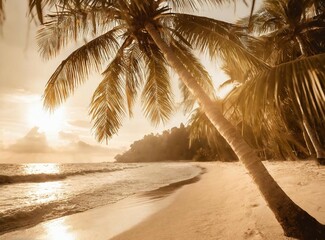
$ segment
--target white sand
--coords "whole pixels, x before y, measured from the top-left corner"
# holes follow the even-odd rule
[[[154,215],[135,227],[112,239],[115,240],[128,240],[133,239],[154,240],[186,240],[247,239],[268,239],[273,240],[290,239],[283,236],[283,231],[261,196],[247,173],[239,163],[217,163],[209,165],[208,171],[199,182],[182,188],[171,205]],[[325,167],[320,168],[313,162],[306,163],[298,162],[274,162],[265,164],[278,182],[294,201],[321,222],[325,224]]]
[[[152,201],[137,197],[128,198],[118,203],[46,222],[29,229],[22,230],[2,235],[0,239],[58,239],[62,240],[81,239],[108,239],[112,237],[116,240],[198,240],[235,239],[267,239],[274,240],[289,239],[283,236],[283,231],[243,167],[238,163],[208,163],[201,165],[207,168],[208,172],[202,176],[201,180],[193,184],[184,186],[173,195],[158,201]],[[315,162],[274,162],[265,164],[273,176],[293,200],[319,221],[325,224],[325,167],[318,167]]]

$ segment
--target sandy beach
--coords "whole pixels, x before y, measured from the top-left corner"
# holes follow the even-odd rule
[[[202,176],[200,181],[182,187],[166,197],[154,199],[149,196],[139,194],[125,199],[115,204],[98,208],[81,213],[44,222],[34,227],[5,234],[0,239],[63,239],[67,240],[74,239],[103,239],[126,240],[184,240],[247,239],[290,239],[283,236],[283,231],[257,190],[247,173],[240,163],[216,163],[199,164],[208,171]],[[265,162],[266,166],[282,187],[294,201],[321,222],[325,224],[325,189],[320,187],[325,185],[325,176],[324,167],[320,167],[314,162]]]
[[[268,208],[244,168],[238,163],[212,163],[205,166],[209,169],[200,182],[181,188],[172,204],[163,210],[158,212],[135,227],[112,239],[115,240],[141,239],[146,240],[159,239],[163,240],[171,239],[175,240],[188,239],[198,240],[227,239],[289,239],[283,236],[283,232],[272,213]],[[315,162],[271,162],[265,164],[275,178],[294,201],[321,222],[325,224],[325,189],[320,187],[325,185],[325,176],[324,167],[318,167]]]

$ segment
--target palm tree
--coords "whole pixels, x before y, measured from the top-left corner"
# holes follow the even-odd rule
[[[44,95],[44,105],[51,110],[62,103],[86,78],[91,69],[99,70],[104,62],[109,62],[103,73],[103,79],[94,93],[90,106],[90,113],[94,123],[95,135],[99,141],[106,140],[116,133],[122,122],[122,118],[128,113],[132,116],[132,108],[138,92],[143,88],[142,97],[144,112],[154,123],[167,120],[172,111],[172,98],[167,68],[167,64],[179,75],[187,95],[191,93],[199,103],[208,118],[218,131],[227,141],[248,171],[284,230],[286,235],[303,239],[325,238],[325,227],[294,203],[279,186],[268,172],[258,157],[232,125],[223,117],[220,107],[214,105],[209,76],[191,51],[193,47],[197,47],[203,51],[209,51],[211,56],[232,57],[240,58],[243,63],[252,67],[253,71],[259,68],[269,68],[265,64],[244,49],[237,36],[232,34],[234,26],[230,24],[215,20],[181,13],[179,9],[186,7],[196,9],[203,2],[214,4],[223,1],[165,0],[150,0],[146,1],[138,0],[82,0],[76,1],[61,0],[68,4],[57,5],[53,15],[49,15],[48,21],[40,31],[39,36],[39,43],[42,55],[46,58],[54,56],[71,40],[75,40],[91,32],[96,37],[75,51],[59,65],[47,84]],[[171,11],[176,8],[176,12]]]
[[[252,51],[270,64],[277,66],[268,72],[261,73],[254,79],[240,90],[242,92],[241,97],[247,100],[240,103],[244,109],[250,109],[247,104],[254,105],[258,102],[267,107],[280,114],[284,120],[288,115],[285,111],[289,110],[283,107],[285,102],[290,102],[290,115],[294,116],[298,119],[305,136],[309,135],[309,139],[305,137],[306,144],[311,143],[309,149],[314,148],[318,159],[320,163],[325,160],[325,151],[320,141],[325,141],[323,137],[325,133],[324,117],[325,113],[324,101],[325,95],[324,91],[325,85],[323,70],[325,47],[325,43],[324,39],[325,33],[324,16],[325,18],[324,2],[316,0],[306,0],[302,1],[292,0],[283,0],[275,1],[267,0],[259,11],[251,17],[253,31],[259,34],[260,43],[252,45]],[[241,23],[247,24],[248,19],[244,19]],[[284,75],[284,70],[286,75],[280,78],[275,75]],[[254,122],[262,120],[257,118],[252,121]],[[259,109],[265,112],[266,107]],[[251,94],[252,90],[256,93],[260,94]],[[288,74],[290,71],[293,75]]]
[[[258,153],[262,158],[267,159],[272,158],[279,159],[296,158],[296,155],[303,156],[307,155],[304,145],[304,141],[300,137],[300,129],[295,116],[291,110],[290,101],[282,101],[281,105],[286,119],[283,119],[274,108],[265,106],[263,109],[259,104],[252,104],[248,107],[245,106],[250,101],[246,98],[252,99],[252,89],[246,88],[245,83],[254,76],[249,69],[242,69],[238,68],[239,62],[235,59],[228,59],[223,60],[222,69],[230,78],[219,87],[231,87],[232,91],[223,100],[224,115],[241,131],[244,138]],[[254,43],[254,47],[260,43],[255,39],[245,33],[242,37],[248,38],[245,42],[249,41],[250,44]],[[262,92],[255,91],[255,95],[260,94],[258,97],[264,96]]]

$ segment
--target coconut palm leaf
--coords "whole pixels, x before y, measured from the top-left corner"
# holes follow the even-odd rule
[[[173,10],[181,10],[188,9],[197,10],[204,5],[215,5],[219,6],[225,3],[235,2],[235,0],[169,0],[170,5],[171,5]],[[163,2],[162,0],[161,2]]]
[[[28,0],[29,10],[29,14],[32,19],[36,20],[43,25],[45,23],[44,18],[47,12],[55,7],[62,7],[62,11],[68,8],[80,9],[84,6],[90,6],[94,8],[102,7],[106,8],[113,5],[121,7],[122,5],[127,6],[127,5],[125,0]],[[169,6],[174,10],[190,9],[194,10],[198,10],[200,6],[204,5],[208,5],[219,6],[225,3],[236,3],[236,0],[181,0],[158,0],[154,2],[157,4],[157,5],[168,2]],[[3,0],[0,0],[0,27],[3,22],[4,18]],[[143,7],[143,2],[139,1],[138,6]],[[244,4],[247,1],[243,0]]]
[[[100,70],[103,62],[108,60],[116,50],[118,45],[115,34],[118,29],[114,29],[87,43],[69,55],[67,59],[62,62],[50,78],[46,86],[44,93],[44,106],[49,109],[53,109],[67,99],[67,97],[73,93],[76,87],[83,83],[89,74],[91,70]]]
[[[246,17],[238,21],[237,24],[245,26],[249,23],[249,20],[252,24],[250,25],[250,29],[252,32],[263,33],[272,32],[284,26],[285,24],[286,8],[286,4],[287,0],[281,0],[275,1],[269,0],[265,0],[263,4],[263,7],[250,17]]]
[[[298,139],[303,134],[296,134],[302,132],[303,115],[309,115],[309,124],[316,127],[322,125],[319,118],[324,110],[320,101],[321,97],[314,97],[322,94],[319,89],[310,87],[324,81],[320,74],[311,74],[317,77],[305,77],[313,72],[318,66],[314,64],[310,64],[309,59],[302,58],[301,46],[306,55],[312,55],[323,52],[323,41],[321,36],[324,31],[323,22],[318,20],[319,16],[313,17],[305,17],[313,3],[315,1],[300,1],[290,0],[270,1],[266,0],[262,9],[252,16],[254,24],[252,30],[261,35],[257,40],[248,38],[245,44],[249,47],[250,51],[274,66],[272,69],[261,72],[250,78],[245,79],[247,82],[241,87],[237,88],[232,94],[229,99],[233,100],[241,106],[236,112],[242,114],[242,118],[255,130],[255,134],[259,135],[264,132],[261,137],[268,145],[271,145],[269,139],[290,148],[285,147],[282,151],[291,152],[290,146],[303,151],[303,142],[295,143],[292,138]],[[247,24],[249,18],[247,18],[238,23],[245,25]],[[312,92],[316,89],[316,95]],[[269,122],[274,120],[276,124]],[[296,40],[298,36],[300,43]],[[309,65],[308,69],[303,67]],[[287,141],[281,143],[282,139]],[[244,95],[242,91],[247,91]],[[279,126],[276,130],[274,126]],[[310,115],[308,114],[314,114],[319,116]],[[299,64],[296,62],[302,60]]]
[[[32,18],[36,18],[36,16],[41,24],[45,23],[44,22],[43,19],[43,9],[46,5],[49,9],[50,8],[55,4],[55,1],[51,0],[29,0],[29,8],[30,14]]]
[[[242,106],[239,108],[243,109],[243,118],[254,123],[255,113],[261,111],[266,111],[272,106],[285,117],[287,113],[283,111],[283,98],[287,97],[292,100],[292,108],[298,118],[302,119],[302,113],[307,117],[312,126],[315,122],[321,122],[325,117],[325,107],[324,103],[325,95],[325,70],[324,66],[325,58],[325,54],[321,54],[313,56],[301,58],[297,60],[281,64],[270,69],[271,70],[262,71],[240,88],[236,89],[237,99],[236,104]]]
[[[111,19],[114,12],[109,9],[96,9],[92,10],[86,9],[82,9],[78,10],[69,11],[67,10],[62,13],[55,15],[51,16],[51,15],[46,18],[48,21],[42,26],[38,32],[38,44],[40,49],[40,53],[43,58],[48,59],[57,55],[60,51],[63,48],[73,39],[76,41],[80,39],[84,40],[84,37],[92,35],[95,36],[100,33],[104,33],[110,30],[111,24],[107,24],[108,21],[113,22]]]
[[[205,91],[211,98],[214,98],[214,89],[213,85],[212,80],[209,74],[194,55],[193,55],[188,47],[181,44],[177,41],[173,41],[170,46],[180,61],[184,66],[191,74],[197,81],[198,83]],[[191,111],[196,101],[195,99],[189,91],[187,87],[180,81],[180,88],[183,95],[183,102],[184,112],[187,113]]]
[[[218,131],[214,127],[203,111],[199,107],[192,112],[192,113],[190,118],[188,122],[189,130],[189,135],[190,145],[194,144],[197,141],[201,141],[206,138],[208,146],[215,151],[218,157],[218,160],[229,161],[236,159],[236,157],[228,143],[224,140]]]
[[[104,78],[95,91],[92,98],[90,106],[90,111],[91,119],[93,123],[93,128],[95,132],[96,139],[100,142],[107,140],[117,133],[122,124],[123,117],[125,116],[125,105],[123,87],[124,82],[122,76],[123,67],[122,66],[122,56],[118,55],[109,65],[103,74]]]
[[[216,139],[220,138],[220,134],[216,131],[212,124],[206,116],[204,112],[199,108],[198,108],[193,111],[189,120],[188,123],[189,128],[190,132],[190,145],[191,145],[193,141],[201,139],[204,135],[207,138],[209,146],[213,147],[214,148],[218,146],[218,140]]]
[[[203,52],[208,52],[212,58],[219,57],[223,59],[231,58],[236,59],[241,59],[238,63],[238,67],[244,69],[251,69],[251,71],[256,71],[261,68],[268,68],[267,64],[256,57],[246,50],[236,32],[238,29],[234,25],[220,21],[202,17],[183,14],[177,14],[173,15],[176,31],[180,33],[191,44],[199,49]]]
[[[97,7],[101,6],[101,7],[105,6],[106,7],[111,6],[114,1],[108,0],[29,0],[29,9],[30,15],[32,19],[36,19],[37,18],[40,23],[44,25],[44,13],[45,11],[45,16],[54,6],[56,9],[56,13],[60,13],[60,14],[66,11],[67,10],[73,10],[78,11],[86,6]]]
[[[124,66],[125,66],[127,70],[125,76],[125,93],[127,102],[129,117],[133,117],[133,110],[132,110],[136,100],[138,92],[143,84],[145,76],[143,69],[145,69],[143,61],[142,62],[143,55],[138,45],[133,43],[130,48],[126,49],[124,60],[125,61]]]
[[[267,0],[259,11],[252,16],[254,24],[253,23],[252,29],[255,33],[259,34],[265,44],[261,49],[266,50],[267,54],[264,53],[265,59],[272,64],[279,64],[288,61],[294,60],[302,54],[308,55],[312,55],[323,52],[325,40],[323,36],[325,35],[324,14],[323,12],[310,13],[314,6],[318,6],[319,1],[305,0],[307,1],[287,0],[283,0],[275,1]],[[239,24],[246,25],[248,21],[247,17],[238,22]]]
[[[150,119],[152,123],[156,125],[162,122],[166,122],[169,118],[172,112],[173,108],[173,95],[172,95],[167,66],[163,55],[158,48],[151,48],[152,54],[150,58],[146,56],[147,70],[147,78],[142,94],[142,100],[143,110],[146,117]]]

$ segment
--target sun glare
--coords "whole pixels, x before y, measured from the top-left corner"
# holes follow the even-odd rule
[[[55,134],[62,130],[64,122],[65,117],[64,110],[62,107],[57,109],[53,112],[51,113],[46,111],[43,107],[40,101],[36,103],[33,103],[30,107],[28,111],[28,122],[31,128],[32,127],[38,127],[40,132],[44,132],[48,134]]]
[[[29,175],[34,174],[54,174],[59,173],[60,169],[59,165],[55,163],[40,164],[38,163],[33,164],[29,163],[30,164],[23,165],[24,169],[24,172]]]
[[[66,223],[64,218],[60,218],[62,219],[57,219],[53,221],[47,222],[49,223],[44,224],[46,232],[46,239],[53,240],[61,239],[68,240],[73,240],[77,238],[70,229],[70,228],[69,224]]]

